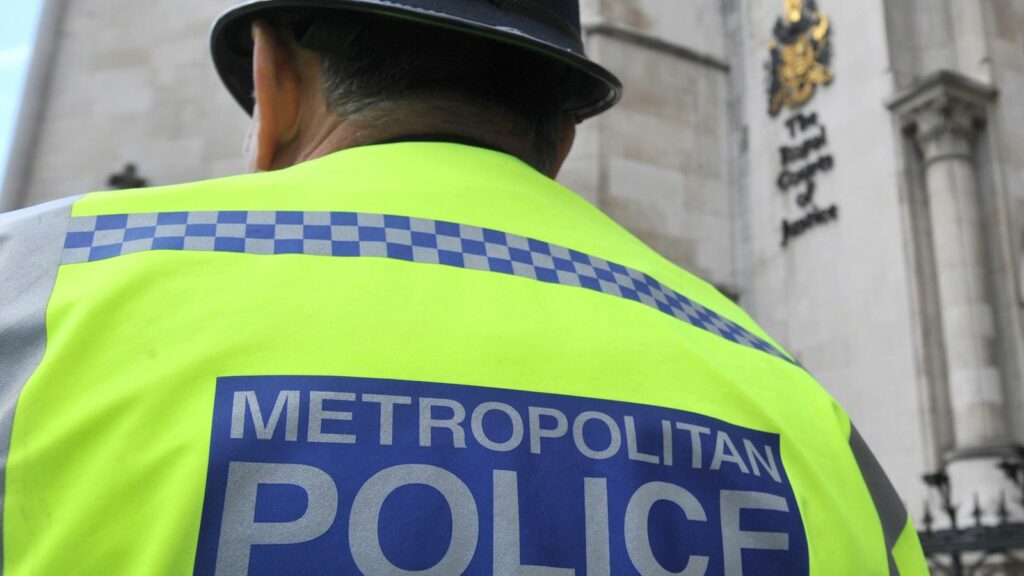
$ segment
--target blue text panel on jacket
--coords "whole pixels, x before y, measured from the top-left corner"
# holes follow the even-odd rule
[[[265,376],[219,378],[217,385],[206,492],[195,570],[196,575],[453,574],[560,576],[625,574],[703,576],[808,575],[808,552],[800,513],[780,457],[779,436],[736,426],[694,413],[630,403],[472,386],[358,378]]]

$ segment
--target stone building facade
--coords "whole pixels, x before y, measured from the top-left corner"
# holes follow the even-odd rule
[[[1003,492],[1014,493],[995,465],[1020,459],[1024,435],[1024,328],[1021,323],[1024,202],[1024,0],[583,0],[583,14],[589,53],[620,76],[628,89],[620,107],[582,126],[576,148],[560,179],[668,257],[734,297],[823,383],[848,411],[917,516],[930,493],[920,479],[924,473],[949,472],[955,501],[967,505],[976,493],[989,510]],[[221,88],[209,62],[205,36],[215,15],[229,3],[206,0],[48,0],[24,109],[0,205],[5,210],[105,187],[108,175],[133,162],[152,185],[238,173],[247,119]],[[770,88],[779,97],[780,68],[810,81],[773,115]]]

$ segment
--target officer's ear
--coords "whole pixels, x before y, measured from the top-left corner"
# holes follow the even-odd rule
[[[252,23],[253,48],[253,71],[255,106],[253,118],[254,128],[251,154],[255,156],[251,162],[256,170],[269,170],[275,168],[275,160],[283,147],[292,142],[299,133],[299,115],[302,85],[293,47],[282,40],[275,28],[261,19]]]
[[[576,135],[576,122],[574,118],[567,114],[563,114],[562,121],[562,129],[556,161],[547,175],[553,179],[556,178],[569,154],[573,146]]]

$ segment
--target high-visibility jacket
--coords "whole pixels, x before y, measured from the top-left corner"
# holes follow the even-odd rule
[[[884,474],[838,404],[743,312],[707,284],[668,262],[579,197],[509,155],[464,144],[415,142],[359,147],[275,172],[153,189],[93,194],[0,217],[0,446],[4,575],[464,574],[529,575],[926,575],[917,534]]]

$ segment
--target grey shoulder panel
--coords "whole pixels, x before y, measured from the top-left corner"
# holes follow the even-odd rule
[[[885,541],[890,569],[890,576],[898,576],[898,572],[892,552],[908,520],[908,514],[904,505],[883,469],[872,453],[856,428],[851,423],[850,445],[868,489],[880,519]]]
[[[74,199],[66,199],[28,209],[0,215],[0,407],[6,410],[8,393],[21,387],[41,359],[45,343],[45,312],[61,260],[64,240]]]
[[[61,260],[64,241],[72,205],[77,198],[70,198],[27,209],[0,215],[0,512],[4,504],[5,479],[15,408],[23,388],[42,360],[46,345],[46,311]],[[0,537],[0,567],[3,559],[2,541]],[[0,535],[2,535],[2,514],[0,514]]]

